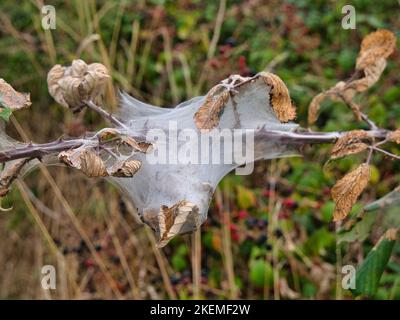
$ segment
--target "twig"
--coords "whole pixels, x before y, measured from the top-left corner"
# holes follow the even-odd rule
[[[88,107],[99,114],[104,118],[113,124],[119,127],[126,128],[126,126],[119,120],[114,116],[95,104],[92,100],[87,100],[89,101],[84,101],[84,102],[86,105]]]
[[[400,156],[398,156],[382,149],[375,146],[370,146],[367,148],[369,148],[376,151],[386,154],[386,155],[396,159],[400,160]]]
[[[21,147],[0,151],[0,163],[4,163],[12,160],[24,158],[40,158],[47,155],[54,154],[67,150],[80,147],[84,144],[90,144],[94,146],[98,146],[98,140],[93,137],[83,139],[83,138],[67,140],[56,140],[48,143],[40,144],[27,144]],[[319,144],[326,143],[335,143],[337,139],[346,134],[346,132],[331,132],[327,133],[319,132],[311,132],[289,131],[287,132],[261,129],[255,132],[255,139],[259,139],[272,140],[278,143],[282,143],[294,145]],[[378,139],[385,139],[388,132],[387,130],[379,129],[367,131],[370,137]]]

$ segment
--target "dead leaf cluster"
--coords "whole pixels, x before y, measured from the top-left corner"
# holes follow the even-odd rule
[[[83,60],[77,59],[72,62],[71,66],[67,67],[56,65],[50,70],[47,77],[48,89],[50,94],[57,102],[66,107],[74,110],[78,110],[85,105],[85,101],[90,100],[96,100],[104,92],[107,81],[110,77],[107,68],[103,65],[99,63],[94,63],[87,65]]]
[[[360,51],[356,61],[356,70],[352,77],[345,82],[341,81],[328,90],[321,93],[314,97],[309,105],[308,116],[308,121],[311,125],[316,122],[321,103],[327,98],[337,101],[343,102],[349,106],[353,112],[357,120],[361,120],[360,106],[352,100],[356,94],[365,91],[376,83],[379,79],[386,66],[386,60],[396,48],[396,36],[389,30],[382,29],[369,34],[362,40]]]

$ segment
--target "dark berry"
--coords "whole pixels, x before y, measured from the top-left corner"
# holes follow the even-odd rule
[[[265,244],[265,243],[267,240],[267,236],[264,234],[263,234],[256,240],[256,244],[261,246],[261,245]]]
[[[181,279],[177,276],[173,275],[170,277],[170,280],[172,285],[176,285],[179,284]]]
[[[245,224],[246,222],[246,226],[250,228],[254,227],[257,223],[257,219],[253,217],[249,217],[248,219],[247,217]]]
[[[277,229],[274,231],[274,235],[278,238],[282,237],[283,235],[283,233],[281,229]]]
[[[237,41],[233,38],[231,37],[225,40],[225,45],[230,45],[228,46],[235,47],[237,45]]]

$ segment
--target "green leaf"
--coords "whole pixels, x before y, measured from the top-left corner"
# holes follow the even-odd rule
[[[368,254],[366,258],[356,273],[356,289],[351,290],[353,294],[358,296],[360,295],[369,297],[374,295],[377,291],[381,277],[387,265],[393,249],[395,241],[395,235],[397,231],[396,229],[389,229],[375,246]]]
[[[10,108],[6,107],[2,107],[0,111],[0,118],[1,118],[6,121],[9,121],[9,119],[12,113],[12,110]],[[1,105],[1,101],[0,103]]]
[[[256,205],[256,198],[254,192],[251,190],[241,186],[237,186],[237,197],[238,205],[240,209],[247,209]]]
[[[256,259],[250,262],[250,266],[249,279],[252,284],[258,287],[263,287],[266,282],[270,287],[273,283],[273,271],[271,265],[268,263],[263,259]]]

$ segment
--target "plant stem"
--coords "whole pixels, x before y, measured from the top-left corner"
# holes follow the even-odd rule
[[[79,138],[80,139],[62,140],[56,140],[48,143],[40,144],[26,144],[20,147],[0,151],[0,163],[3,163],[17,159],[26,158],[40,158],[44,156],[79,147],[86,143],[95,143],[95,140]],[[347,133],[345,132],[329,132],[325,133],[321,132],[279,131],[261,129],[255,132],[255,139],[271,140],[281,143],[293,145],[321,144],[326,143],[335,143],[337,139]],[[379,139],[385,139],[388,131],[379,129],[377,130],[371,130],[367,131],[371,137]]]
[[[119,120],[111,114],[106,111],[100,107],[95,104],[92,100],[87,100],[89,101],[85,101],[85,103],[87,106],[88,107],[99,114],[104,118],[110,122],[118,127],[126,128],[125,127],[125,125]]]

